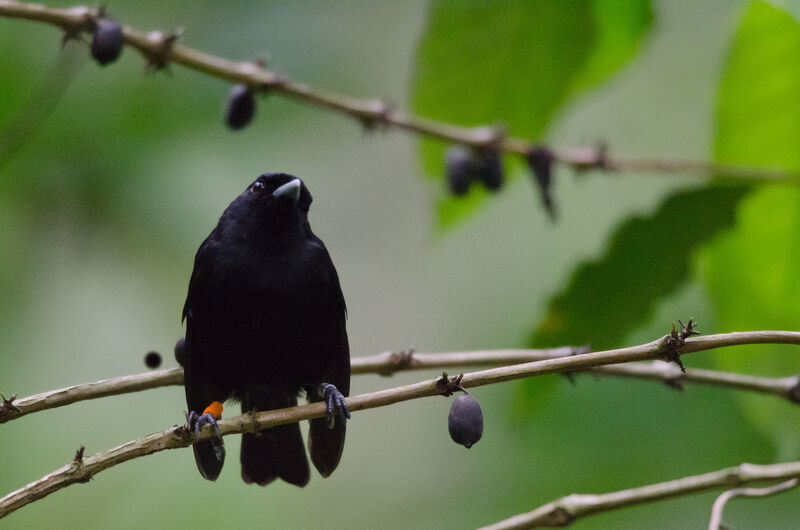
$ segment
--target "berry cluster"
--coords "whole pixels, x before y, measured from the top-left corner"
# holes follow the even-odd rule
[[[459,196],[466,194],[473,182],[480,182],[491,191],[497,191],[502,187],[504,178],[501,160],[500,151],[495,148],[472,149],[462,146],[452,146],[447,153],[447,165],[446,169],[447,181],[450,190],[454,195]]]
[[[455,196],[462,196],[466,194],[474,182],[481,182],[486,189],[492,191],[497,191],[502,187],[504,180],[500,149],[496,147],[487,147],[477,148],[458,145],[450,147],[446,155],[446,181],[450,192]],[[555,155],[550,149],[543,147],[533,147],[526,156],[526,162],[532,173],[539,188],[543,203],[551,219],[555,218],[555,208],[551,192],[552,182],[552,166],[556,159]]]

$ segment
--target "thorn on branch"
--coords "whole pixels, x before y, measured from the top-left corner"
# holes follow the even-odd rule
[[[1,423],[18,416],[22,414],[22,411],[12,403],[17,399],[17,394],[13,394],[10,398],[6,398],[3,394],[0,393],[0,409],[0,423]]]
[[[75,474],[80,476],[75,481],[82,483],[86,483],[90,481],[92,477],[90,472],[84,474],[83,465],[83,461],[85,449],[85,445],[81,445],[77,450],[73,459],[72,464],[72,469]]]
[[[1,392],[0,395],[0,399],[2,399],[2,403],[0,403],[0,410],[6,411],[7,410],[11,410],[17,413],[21,413],[21,410],[12,403],[17,399],[17,394],[12,394],[10,398],[6,398]]]
[[[608,145],[602,141],[596,147],[586,148],[585,157],[581,160],[576,160],[572,162],[573,168],[579,173],[583,173],[590,170],[599,170],[605,172],[613,171],[616,169],[612,163],[608,155]]]
[[[696,323],[691,317],[686,325],[678,319],[680,327],[679,331],[673,321],[671,333],[664,338],[664,356],[667,361],[676,363],[683,373],[685,373],[685,368],[680,358],[680,350],[688,337],[700,334],[695,329]]]
[[[457,376],[449,377],[447,373],[443,371],[442,377],[437,380],[437,386],[442,395],[446,397],[460,391],[468,394],[465,388],[460,384],[464,376],[463,372]]]
[[[174,44],[183,33],[183,28],[176,28],[171,34],[165,34],[160,31],[153,31],[147,34],[148,40],[153,41],[155,45],[153,50],[145,54],[147,59],[146,72],[147,73],[163,69],[166,69],[171,58],[172,50]]]
[[[378,374],[386,377],[391,376],[396,372],[420,364],[413,356],[414,352],[414,346],[398,352],[391,352],[388,361],[388,365],[379,369]]]
[[[79,466],[83,465],[83,459],[85,450],[85,446],[81,445],[76,451],[73,461]]]
[[[84,7],[78,7],[71,10],[76,15],[80,18],[80,22],[63,22],[61,26],[64,32],[61,42],[61,48],[62,52],[69,40],[76,40],[83,41],[82,34],[83,31],[94,31],[96,27],[98,19],[104,16],[105,11],[102,7],[98,9],[92,9]]]
[[[381,100],[372,100],[367,108],[357,116],[361,123],[366,133],[373,132],[380,125],[386,127],[389,123],[389,116],[394,110],[394,106]]]

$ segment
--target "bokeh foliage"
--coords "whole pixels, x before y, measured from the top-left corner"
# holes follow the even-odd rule
[[[426,31],[419,45],[413,88],[414,109],[421,114],[435,119],[467,126],[502,124],[509,134],[537,141],[541,139],[550,121],[571,97],[605,80],[633,56],[642,37],[650,26],[652,16],[648,1],[612,2],[585,0],[569,0],[564,2],[509,2],[500,9],[487,2],[454,3],[443,1],[433,2],[429,12]],[[445,228],[471,212],[487,197],[483,188],[473,187],[468,197],[455,199],[442,195],[437,205],[438,221]],[[441,175],[444,145],[440,142],[426,141],[421,146],[424,169],[428,175]]]
[[[20,148],[0,158],[0,392],[29,394],[74,383],[141,371],[144,352],[159,348],[169,364],[194,251],[228,201],[262,170],[285,170],[303,176],[315,196],[311,222],[330,248],[347,296],[354,356],[409,346],[434,351],[588,342],[606,348],[665,334],[671,320],[698,317],[703,332],[798,327],[795,287],[797,192],[794,187],[702,182],[679,176],[556,174],[556,198],[562,214],[557,225],[547,224],[522,163],[508,157],[509,184],[496,196],[477,190],[461,201],[446,197],[441,182],[443,144],[392,134],[367,136],[352,120],[271,97],[262,100],[254,124],[240,134],[227,132],[220,121],[226,84],[177,67],[168,75],[142,76],[143,61],[130,50],[105,70],[87,61],[85,46],[73,42],[66,51],[78,64],[59,59],[59,34],[52,27],[0,19],[0,145],[22,137]],[[233,59],[249,59],[269,50],[273,68],[316,86],[366,98],[379,95],[426,116],[471,126],[504,122],[512,134],[567,147],[607,139],[614,153],[712,158],[725,162],[798,168],[800,31],[796,13],[766,2],[629,2],[581,1],[372,3],[353,0],[338,3],[144,2],[110,6],[115,17],[143,29],[185,26],[184,43]],[[525,511],[563,494],[615,490],[749,461],[766,463],[797,457],[794,405],[711,389],[689,388],[683,394],[648,383],[578,378],[576,387],[557,377],[475,390],[486,417],[485,437],[467,452],[446,435],[447,399],[430,399],[354,415],[341,468],[327,481],[315,476],[305,490],[277,484],[264,489],[243,486],[233,457],[215,485],[200,479],[189,452],[164,453],[121,466],[23,509],[2,522],[9,528],[68,526],[131,528],[172,526],[386,528],[473,527]],[[102,400],[35,415],[0,427],[0,490],[9,491],[64,464],[82,443],[89,454],[182,421],[182,390],[173,388]],[[579,523],[587,528],[698,527],[706,522],[713,493],[605,515]],[[686,363],[776,376],[799,370],[787,347],[691,356]],[[739,527],[791,528],[792,494],[730,508],[729,519]],[[356,394],[436,375],[414,373],[388,379],[358,376],[352,385]],[[53,92],[53,112],[34,113],[42,92]],[[709,74],[707,81],[681,68],[690,61]],[[639,115],[658,117],[631,132]],[[231,438],[227,450],[236,455],[238,440]]]

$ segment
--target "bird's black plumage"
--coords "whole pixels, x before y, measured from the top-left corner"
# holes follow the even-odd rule
[[[336,271],[323,242],[312,233],[306,216],[312,199],[307,187],[295,176],[280,174],[263,174],[226,208],[215,228],[197,251],[183,315],[186,320],[185,390],[189,410],[200,414],[212,401],[239,400],[244,412],[269,410],[296,405],[299,392],[304,388],[309,401],[334,401],[328,417],[310,421],[309,450],[313,464],[326,477],[337,467],[344,444],[346,407],[337,407],[337,390],[345,396],[349,394],[350,372],[349,349],[345,326],[346,308]],[[243,435],[241,454],[243,481],[265,485],[277,478],[302,487],[309,481],[309,466],[297,423],[271,428],[260,433]],[[221,471],[224,456],[215,451],[214,441],[203,441],[194,445],[196,462],[203,477],[214,481]]]

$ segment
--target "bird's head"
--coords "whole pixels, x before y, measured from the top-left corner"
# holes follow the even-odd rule
[[[307,215],[312,199],[311,194],[301,179],[285,173],[265,173],[260,176],[238,197],[230,205],[223,216],[223,221],[227,217],[261,234],[279,237],[305,231],[308,225]]]

